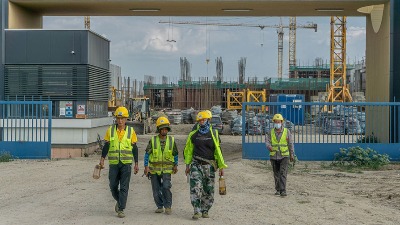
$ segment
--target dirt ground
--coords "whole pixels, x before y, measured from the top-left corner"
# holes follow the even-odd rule
[[[188,186],[184,172],[183,162],[180,163],[178,174],[173,176],[173,215],[154,214],[155,206],[152,197],[150,181],[141,176],[143,172],[143,157],[145,146],[152,135],[139,135],[139,156],[140,173],[132,176],[125,218],[118,218],[114,210],[115,203],[108,188],[108,168],[102,170],[100,179],[96,180],[92,178],[93,167],[99,162],[100,155],[91,155],[90,157],[58,160],[19,160],[7,163],[0,163],[0,225],[21,224],[86,224],[90,225],[129,224],[302,224],[400,224],[400,171],[398,165],[392,165],[385,171],[365,171],[361,173],[349,173],[323,169],[320,162],[299,162],[289,174],[287,187],[288,196],[284,198],[274,196],[273,177],[269,162],[241,160],[241,136],[221,135],[223,154],[229,167],[225,171],[227,187],[227,195],[221,196],[216,192],[214,205],[209,213],[210,219],[200,218],[197,222],[191,219],[193,209],[190,203]],[[186,136],[192,125],[175,125],[173,129],[179,151],[182,151]]]

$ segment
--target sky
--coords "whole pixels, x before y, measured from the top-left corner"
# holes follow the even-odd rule
[[[110,40],[111,63],[121,67],[122,76],[142,81],[146,75],[155,77],[155,83],[161,83],[161,76],[169,76],[169,82],[176,83],[180,77],[180,58],[185,57],[192,64],[191,75],[193,80],[198,80],[202,77],[210,77],[216,76],[216,58],[222,56],[224,81],[238,81],[238,63],[241,57],[246,57],[246,68],[245,72],[246,80],[250,77],[256,77],[260,80],[277,77],[278,57],[278,36],[275,28],[266,28],[262,30],[258,28],[193,25],[183,25],[158,22],[196,21],[211,23],[218,23],[272,25],[279,25],[281,18],[283,25],[289,25],[289,17],[149,17],[91,17],[91,30]],[[312,29],[297,29],[297,41],[296,56],[298,65],[312,65],[317,57],[329,63],[330,45],[330,17],[297,17],[297,25],[305,25],[311,22],[318,24],[317,33]],[[366,42],[365,17],[347,17],[347,58],[349,63],[360,62],[365,55]],[[43,29],[84,29],[84,17],[44,17]],[[288,53],[289,49],[288,40],[288,29],[285,28],[283,52],[283,78],[288,78]],[[171,42],[167,40],[174,40],[177,42]],[[208,58],[210,63],[205,63]]]

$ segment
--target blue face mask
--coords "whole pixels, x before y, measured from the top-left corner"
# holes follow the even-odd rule
[[[281,123],[274,123],[274,128],[279,129],[283,126],[282,125]]]

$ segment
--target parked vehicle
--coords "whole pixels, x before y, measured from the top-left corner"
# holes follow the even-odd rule
[[[220,116],[212,116],[211,120],[210,122],[213,128],[218,130],[218,133],[221,134],[222,134],[223,129],[223,125],[222,120]]]

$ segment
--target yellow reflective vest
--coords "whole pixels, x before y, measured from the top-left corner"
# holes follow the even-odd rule
[[[287,140],[287,132],[288,134],[287,128],[283,128],[283,132],[279,141],[278,143],[275,132],[275,129],[272,129],[271,132],[271,141],[272,151],[270,152],[270,156],[274,156],[278,150],[279,151],[280,151],[282,156],[289,156],[289,150]]]
[[[108,153],[109,164],[111,165],[115,165],[119,163],[120,160],[123,164],[132,164],[133,158],[134,156],[132,152],[132,144],[131,137],[134,132],[132,127],[126,126],[126,130],[122,139],[120,141],[117,134],[117,127],[118,126],[114,125],[109,128],[107,132],[110,132],[110,145]]]
[[[174,158],[172,152],[173,152],[174,142],[174,137],[166,135],[166,142],[163,150],[161,149],[161,145],[159,135],[152,137],[151,141],[152,147],[152,151],[150,155],[149,156],[149,169],[150,167],[151,174],[156,174],[161,175],[161,173],[168,173],[172,174],[174,165]]]
[[[210,127],[210,129],[214,143],[214,144],[216,148],[214,152],[214,159],[216,160],[218,168],[221,169],[229,167],[225,164],[222,154],[219,141],[218,135],[218,131]],[[194,148],[194,146],[191,140],[192,135],[198,131],[198,129],[189,133],[189,135],[187,139],[184,151],[185,163],[187,165],[192,163]]]

